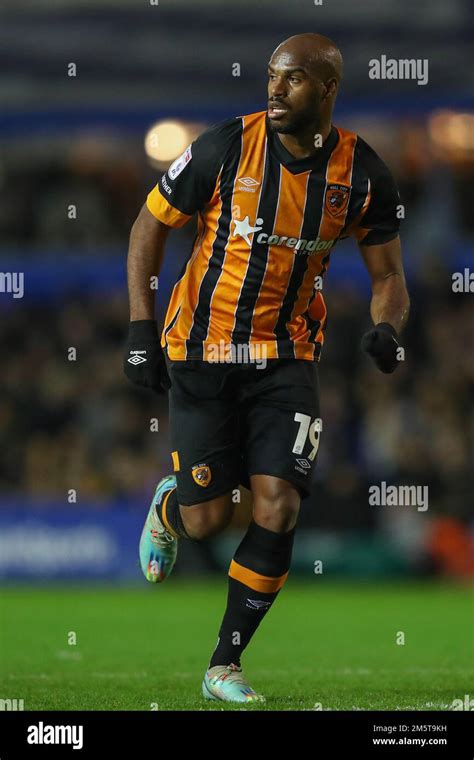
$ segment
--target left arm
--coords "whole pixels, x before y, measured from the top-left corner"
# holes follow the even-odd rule
[[[370,308],[371,316],[374,324],[389,323],[399,335],[407,320],[410,303],[405,281],[401,252],[400,239],[398,235],[396,238],[386,243],[376,245],[366,246],[359,244],[359,248],[369,274],[372,286],[372,298]]]
[[[398,232],[400,224],[398,213],[400,198],[395,182],[389,169],[371,147],[365,141],[358,137],[356,146],[355,159],[364,165],[367,172],[367,197],[360,215],[353,225],[350,232],[356,239],[370,277],[372,286],[372,296],[370,309],[374,327],[362,337],[362,349],[372,357],[377,367],[384,373],[390,373],[394,371],[403,357],[398,341],[399,333],[403,328],[407,320],[409,308],[409,298],[406,287],[401,255],[401,248]]]
[[[372,357],[377,367],[384,373],[391,373],[397,368],[400,357],[398,337],[407,320],[410,305],[402,263],[400,240],[398,236],[388,242],[371,245],[359,244],[359,248],[370,276],[372,285],[372,296],[370,309],[374,327],[362,337],[362,349]]]

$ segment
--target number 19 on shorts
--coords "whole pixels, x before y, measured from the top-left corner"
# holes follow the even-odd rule
[[[292,451],[295,454],[302,454],[308,437],[312,447],[311,451],[306,455],[310,462],[314,460],[318,450],[320,441],[320,434],[322,430],[322,422],[321,418],[316,418],[312,421],[311,416],[297,412],[294,417],[294,421],[299,424],[298,430]]]

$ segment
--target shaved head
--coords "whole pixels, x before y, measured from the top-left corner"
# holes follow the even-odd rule
[[[305,33],[290,37],[279,45],[272,54],[272,58],[278,54],[286,53],[304,60],[309,67],[324,81],[333,77],[340,83],[343,75],[343,59],[340,51],[334,42],[330,39],[322,35],[315,33]]]
[[[273,52],[268,65],[268,104],[267,123],[272,130],[283,135],[294,135],[297,139],[309,141],[311,135],[317,133],[328,134],[330,130],[332,112],[343,73],[343,61],[341,53],[335,43],[327,37],[314,33],[306,33],[293,36],[282,42]]]

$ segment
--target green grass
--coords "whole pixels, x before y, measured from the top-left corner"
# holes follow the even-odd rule
[[[385,709],[447,710],[453,699],[474,696],[471,597],[469,588],[447,584],[343,584],[324,582],[305,583],[290,579],[261,625],[241,660],[251,686],[267,695],[266,710],[312,710],[318,702],[324,710]],[[191,583],[172,578],[160,587],[126,588],[6,588],[1,594],[0,697],[24,699],[25,710],[150,710],[153,702],[162,710],[240,709],[233,705],[206,702],[199,695],[203,674],[216,641],[226,595],[226,577],[218,580],[205,579]],[[405,633],[405,645],[396,645],[396,635],[400,631]],[[76,632],[77,645],[68,646],[68,633]]]

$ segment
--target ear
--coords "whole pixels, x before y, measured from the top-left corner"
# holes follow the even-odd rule
[[[333,77],[326,82],[325,83],[327,97],[331,97],[332,96],[337,95],[337,92],[339,85],[337,80],[336,77]]]
[[[337,79],[333,77],[324,83],[325,90],[322,99],[326,99],[335,96],[337,93],[338,88],[338,84]]]

